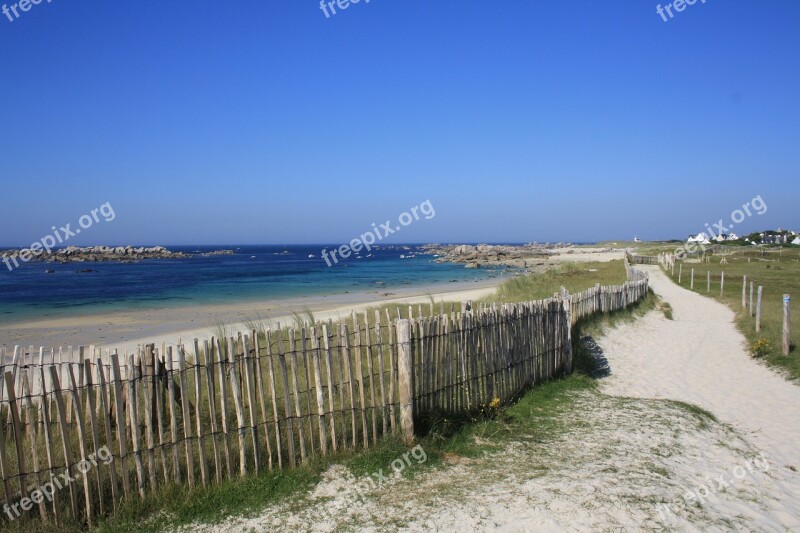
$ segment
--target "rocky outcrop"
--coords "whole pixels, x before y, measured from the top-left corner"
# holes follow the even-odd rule
[[[92,262],[115,261],[126,262],[147,259],[183,258],[191,256],[182,252],[173,252],[162,246],[148,247],[138,247],[128,246],[111,247],[102,246],[84,247],[70,246],[52,251],[23,249],[2,251],[0,258],[5,259],[24,262],[33,261],[58,262],[62,263],[77,262]]]
[[[477,268],[495,266],[504,266],[526,268],[543,265],[554,250],[573,246],[565,243],[551,244],[530,243],[525,245],[489,245],[485,244],[473,245],[443,245],[435,244],[422,246],[424,253],[438,255],[437,262],[447,262],[464,263],[466,268]]]

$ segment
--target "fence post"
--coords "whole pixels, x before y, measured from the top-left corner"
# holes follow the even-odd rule
[[[682,264],[683,263],[679,264],[679,271],[678,280],[678,284],[681,284],[682,272]]]
[[[707,271],[707,292],[710,292],[710,271]]]
[[[749,314],[751,317],[754,316],[754,282],[750,280],[749,299],[749,304],[750,310]]]
[[[694,268],[692,268],[691,271],[691,277],[690,286],[690,290],[693,290],[694,288]]]
[[[747,276],[745,275],[743,276],[742,297],[742,308],[746,308],[746,294]]]
[[[399,319],[396,324],[398,355],[398,377],[400,412],[400,422],[404,440],[407,444],[411,444],[414,439],[413,410],[412,367],[411,338],[411,322],[407,319]]]
[[[783,308],[784,312],[783,325],[783,355],[788,357],[790,346],[790,294],[783,294]]]
[[[761,332],[761,312],[762,294],[763,286],[759,286],[757,292],[756,316],[756,332]]]
[[[724,271],[721,272],[720,291],[720,297],[724,296],[723,295],[724,289]]]

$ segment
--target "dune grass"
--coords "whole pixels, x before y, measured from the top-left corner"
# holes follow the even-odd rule
[[[503,283],[498,289],[495,295],[484,297],[483,302],[515,303],[552,297],[562,285],[571,293],[579,292],[592,287],[597,283],[604,285],[621,285],[627,280],[623,260],[619,259],[606,262],[593,262],[567,263],[540,273],[515,277]]]

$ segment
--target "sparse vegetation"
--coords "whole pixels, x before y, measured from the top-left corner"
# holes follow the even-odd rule
[[[695,269],[695,292],[715,299],[729,306],[736,314],[736,325],[749,341],[752,355],[785,372],[791,378],[800,380],[800,354],[792,344],[789,356],[783,356],[781,352],[783,315],[782,304],[782,294],[800,295],[800,247],[758,247],[750,246],[733,252],[729,250],[723,255],[706,255],[707,262],[684,262],[680,286],[689,289],[691,268]],[[749,285],[752,280],[756,288],[763,285],[761,327],[761,332],[755,332],[755,320],[748,309],[742,308],[742,275],[747,275],[746,300],[749,306]],[[800,313],[794,311],[791,315],[791,330],[795,339],[800,329]],[[722,270],[725,272],[724,294],[720,295],[720,279]],[[711,273],[711,291],[707,292],[706,271]],[[674,277],[667,273],[677,284],[679,268],[676,264]],[[755,353],[751,347],[760,340],[764,340]]]

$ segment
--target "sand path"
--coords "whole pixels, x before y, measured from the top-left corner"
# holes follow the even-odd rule
[[[652,289],[674,308],[674,321],[663,320],[656,314],[650,314],[642,320],[613,329],[599,341],[610,364],[612,375],[602,382],[601,390],[608,394],[641,398],[663,398],[693,403],[713,413],[721,421],[732,425],[757,449],[765,455],[783,479],[778,482],[783,494],[780,501],[772,502],[771,510],[782,526],[796,530],[800,528],[800,477],[792,468],[800,470],[800,388],[751,358],[747,353],[745,339],[734,326],[734,312],[722,304],[676,285],[656,266],[646,266],[642,269],[649,273]]]

